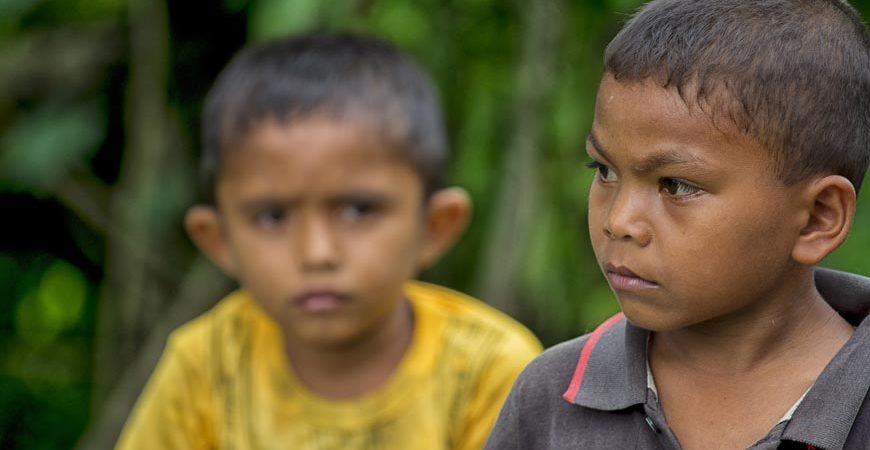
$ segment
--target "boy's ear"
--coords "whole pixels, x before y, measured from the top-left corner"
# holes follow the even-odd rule
[[[829,175],[816,180],[807,186],[805,192],[808,198],[806,220],[792,252],[793,259],[801,264],[810,265],[815,265],[836,249],[845,241],[853,221],[856,204],[856,192],[851,182],[843,176],[835,175]]]
[[[232,278],[236,275],[235,260],[225,235],[218,212],[215,207],[203,205],[195,205],[188,210],[185,217],[185,227],[189,236],[195,244],[210,260]]]
[[[422,242],[418,258],[418,266],[422,269],[430,267],[455,243],[465,230],[469,222],[471,211],[471,201],[469,195],[463,188],[451,187],[434,192],[428,201],[424,218]]]

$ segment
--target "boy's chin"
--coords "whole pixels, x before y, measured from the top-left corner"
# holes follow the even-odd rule
[[[632,324],[633,326],[654,332],[665,332],[674,331],[685,328],[692,325],[692,322],[686,318],[671,312],[656,311],[649,308],[640,307],[620,302],[620,307],[628,322]]]
[[[316,333],[298,332],[303,330],[298,330],[291,341],[297,345],[303,346],[310,350],[328,353],[345,351],[353,348],[355,344],[359,342],[360,338],[359,334],[351,330],[326,330]]]

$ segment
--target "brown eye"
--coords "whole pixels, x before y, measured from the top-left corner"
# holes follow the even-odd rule
[[[357,200],[353,201],[348,201],[340,205],[338,213],[341,218],[346,221],[357,221],[377,213],[380,209],[380,206],[377,202],[364,200]]]
[[[603,182],[613,182],[617,180],[615,172],[607,166],[603,164],[592,161],[594,162],[587,163],[585,167],[596,170],[596,175],[599,180]]]
[[[660,182],[661,190],[671,197],[684,197],[692,195],[700,191],[700,189],[690,184],[680,180],[671,178],[663,178]]]
[[[254,220],[257,225],[266,228],[273,228],[278,226],[287,220],[288,213],[285,209],[277,207],[272,207],[270,208],[265,208],[257,212],[254,217]]]

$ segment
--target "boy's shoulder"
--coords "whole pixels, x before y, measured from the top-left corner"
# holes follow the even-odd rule
[[[866,317],[870,316],[870,278],[855,274],[817,267],[814,274],[815,283],[818,290],[833,308],[842,316],[854,326],[860,324]]]
[[[638,423],[646,427],[642,416],[636,418],[631,412],[636,404],[643,404],[646,399],[646,386],[645,359],[635,352],[644,350],[645,332],[628,324],[622,314],[617,314],[590,333],[556,345],[548,349],[528,365],[516,382],[487,443],[486,449],[565,448],[655,448],[655,439],[644,434]]]
[[[181,357],[198,362],[210,360],[214,357],[224,360],[229,360],[245,351],[244,344],[249,341],[254,330],[267,330],[275,328],[246,291],[239,289],[228,294],[209,310],[181,326],[170,334],[167,344],[168,351]]]
[[[570,340],[565,341],[548,348],[531,362],[521,374],[514,388],[518,394],[528,395],[529,400],[537,402],[564,402],[563,396],[567,389],[581,354],[590,338],[591,332]]]
[[[256,306],[248,293],[241,289],[237,289],[224,297],[215,304],[212,308],[179,327],[173,334],[184,336],[201,334],[210,331],[216,327],[238,326],[241,320],[250,320],[250,316]]]
[[[411,281],[406,284],[405,293],[415,311],[415,327],[419,327],[417,335],[421,337],[420,341],[430,345],[428,352],[457,360],[466,360],[482,366],[494,363],[498,365],[516,365],[516,373],[543,350],[541,344],[531,331],[510,316],[470,296],[442,286],[418,281]]]
[[[505,313],[475,298],[457,291],[439,285],[418,281],[411,281],[406,284],[405,292],[413,306],[422,314],[433,314],[445,322],[447,331],[456,330],[476,330],[498,334],[503,338],[524,342],[536,347],[541,347],[538,339],[523,325]]]

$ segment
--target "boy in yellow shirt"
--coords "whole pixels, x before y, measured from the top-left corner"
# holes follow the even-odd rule
[[[407,57],[385,42],[351,35],[309,35],[252,46],[237,55],[220,76],[208,96],[203,117],[204,149],[202,165],[212,201],[191,208],[186,218],[187,231],[200,249],[242,286],[209,312],[174,332],[120,439],[118,449],[480,449],[517,374],[541,349],[533,334],[505,315],[458,292],[412,280],[420,270],[434,263],[464,230],[471,205],[465,191],[440,185],[447,152],[439,104],[429,78]]]

